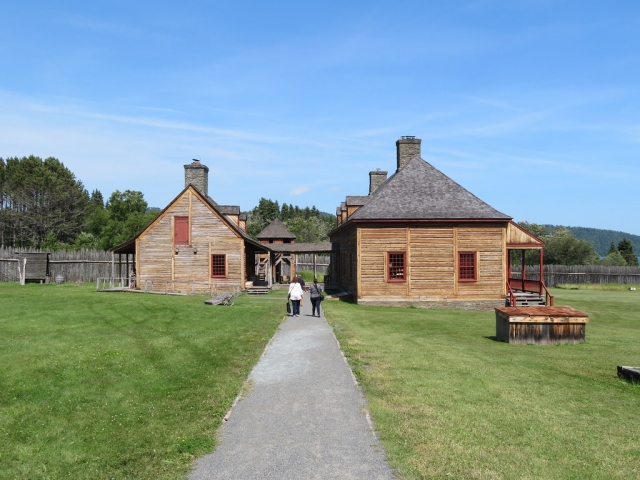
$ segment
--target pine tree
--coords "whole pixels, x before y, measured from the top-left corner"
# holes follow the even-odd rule
[[[633,245],[629,239],[623,238],[618,245],[618,250],[621,254],[629,266],[638,266],[638,259],[636,253],[634,252]]]
[[[58,159],[50,157],[43,160],[38,157],[31,156],[20,158],[9,158],[5,161],[0,162],[1,172],[0,179],[2,183],[0,203],[0,241],[15,248],[37,247],[48,238],[62,244],[72,243],[81,230],[89,199],[88,194],[79,180]]]
[[[286,222],[289,218],[289,206],[286,204],[288,203],[283,203],[280,213],[280,219],[284,222]]]
[[[94,190],[91,194],[90,200],[91,204],[95,206],[100,208],[104,208],[104,201],[102,193],[97,189],[94,189]]]
[[[617,251],[619,251],[618,250],[615,245],[616,244],[612,241],[610,245],[609,249],[607,253],[607,255],[611,254]]]

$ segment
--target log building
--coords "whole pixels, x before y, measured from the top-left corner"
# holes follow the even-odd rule
[[[419,157],[421,140],[413,137],[403,137],[397,141],[397,170],[387,179],[387,171],[370,171],[370,188],[367,196],[348,196],[337,209],[337,227],[329,234],[334,250],[332,256],[333,278],[353,294],[359,304],[415,304],[428,307],[465,308],[492,308],[503,305],[510,290],[510,250],[542,249],[544,243],[516,225],[509,216],[496,210]],[[526,285],[542,294],[544,283]]]
[[[185,289],[193,291],[227,290],[234,291],[242,290],[248,278],[255,275],[255,254],[269,251],[260,244],[251,239],[246,231],[246,214],[241,214],[239,206],[219,205],[208,194],[208,168],[197,160],[185,166],[185,187],[178,195],[147,227],[132,240],[112,249],[114,254],[134,253],[138,286],[146,281],[171,282],[171,286],[183,284]]]

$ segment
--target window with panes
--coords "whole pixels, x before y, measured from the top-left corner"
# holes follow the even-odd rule
[[[458,277],[459,281],[464,282],[470,282],[477,281],[477,265],[476,261],[477,259],[476,252],[459,252]]]
[[[387,255],[387,280],[390,282],[402,282],[406,280],[405,252],[389,252]]]
[[[211,277],[216,278],[224,278],[227,276],[226,267],[226,254],[211,254]]]

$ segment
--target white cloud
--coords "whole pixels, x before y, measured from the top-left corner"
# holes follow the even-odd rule
[[[296,187],[292,188],[289,194],[295,196],[303,194],[309,191],[310,189],[310,187],[306,186],[299,186],[301,187]]]

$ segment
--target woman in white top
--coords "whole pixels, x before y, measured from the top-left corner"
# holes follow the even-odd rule
[[[290,298],[292,302],[293,308],[293,315],[299,318],[300,314],[300,304],[302,299],[304,295],[301,285],[294,279],[289,286],[288,298]]]

